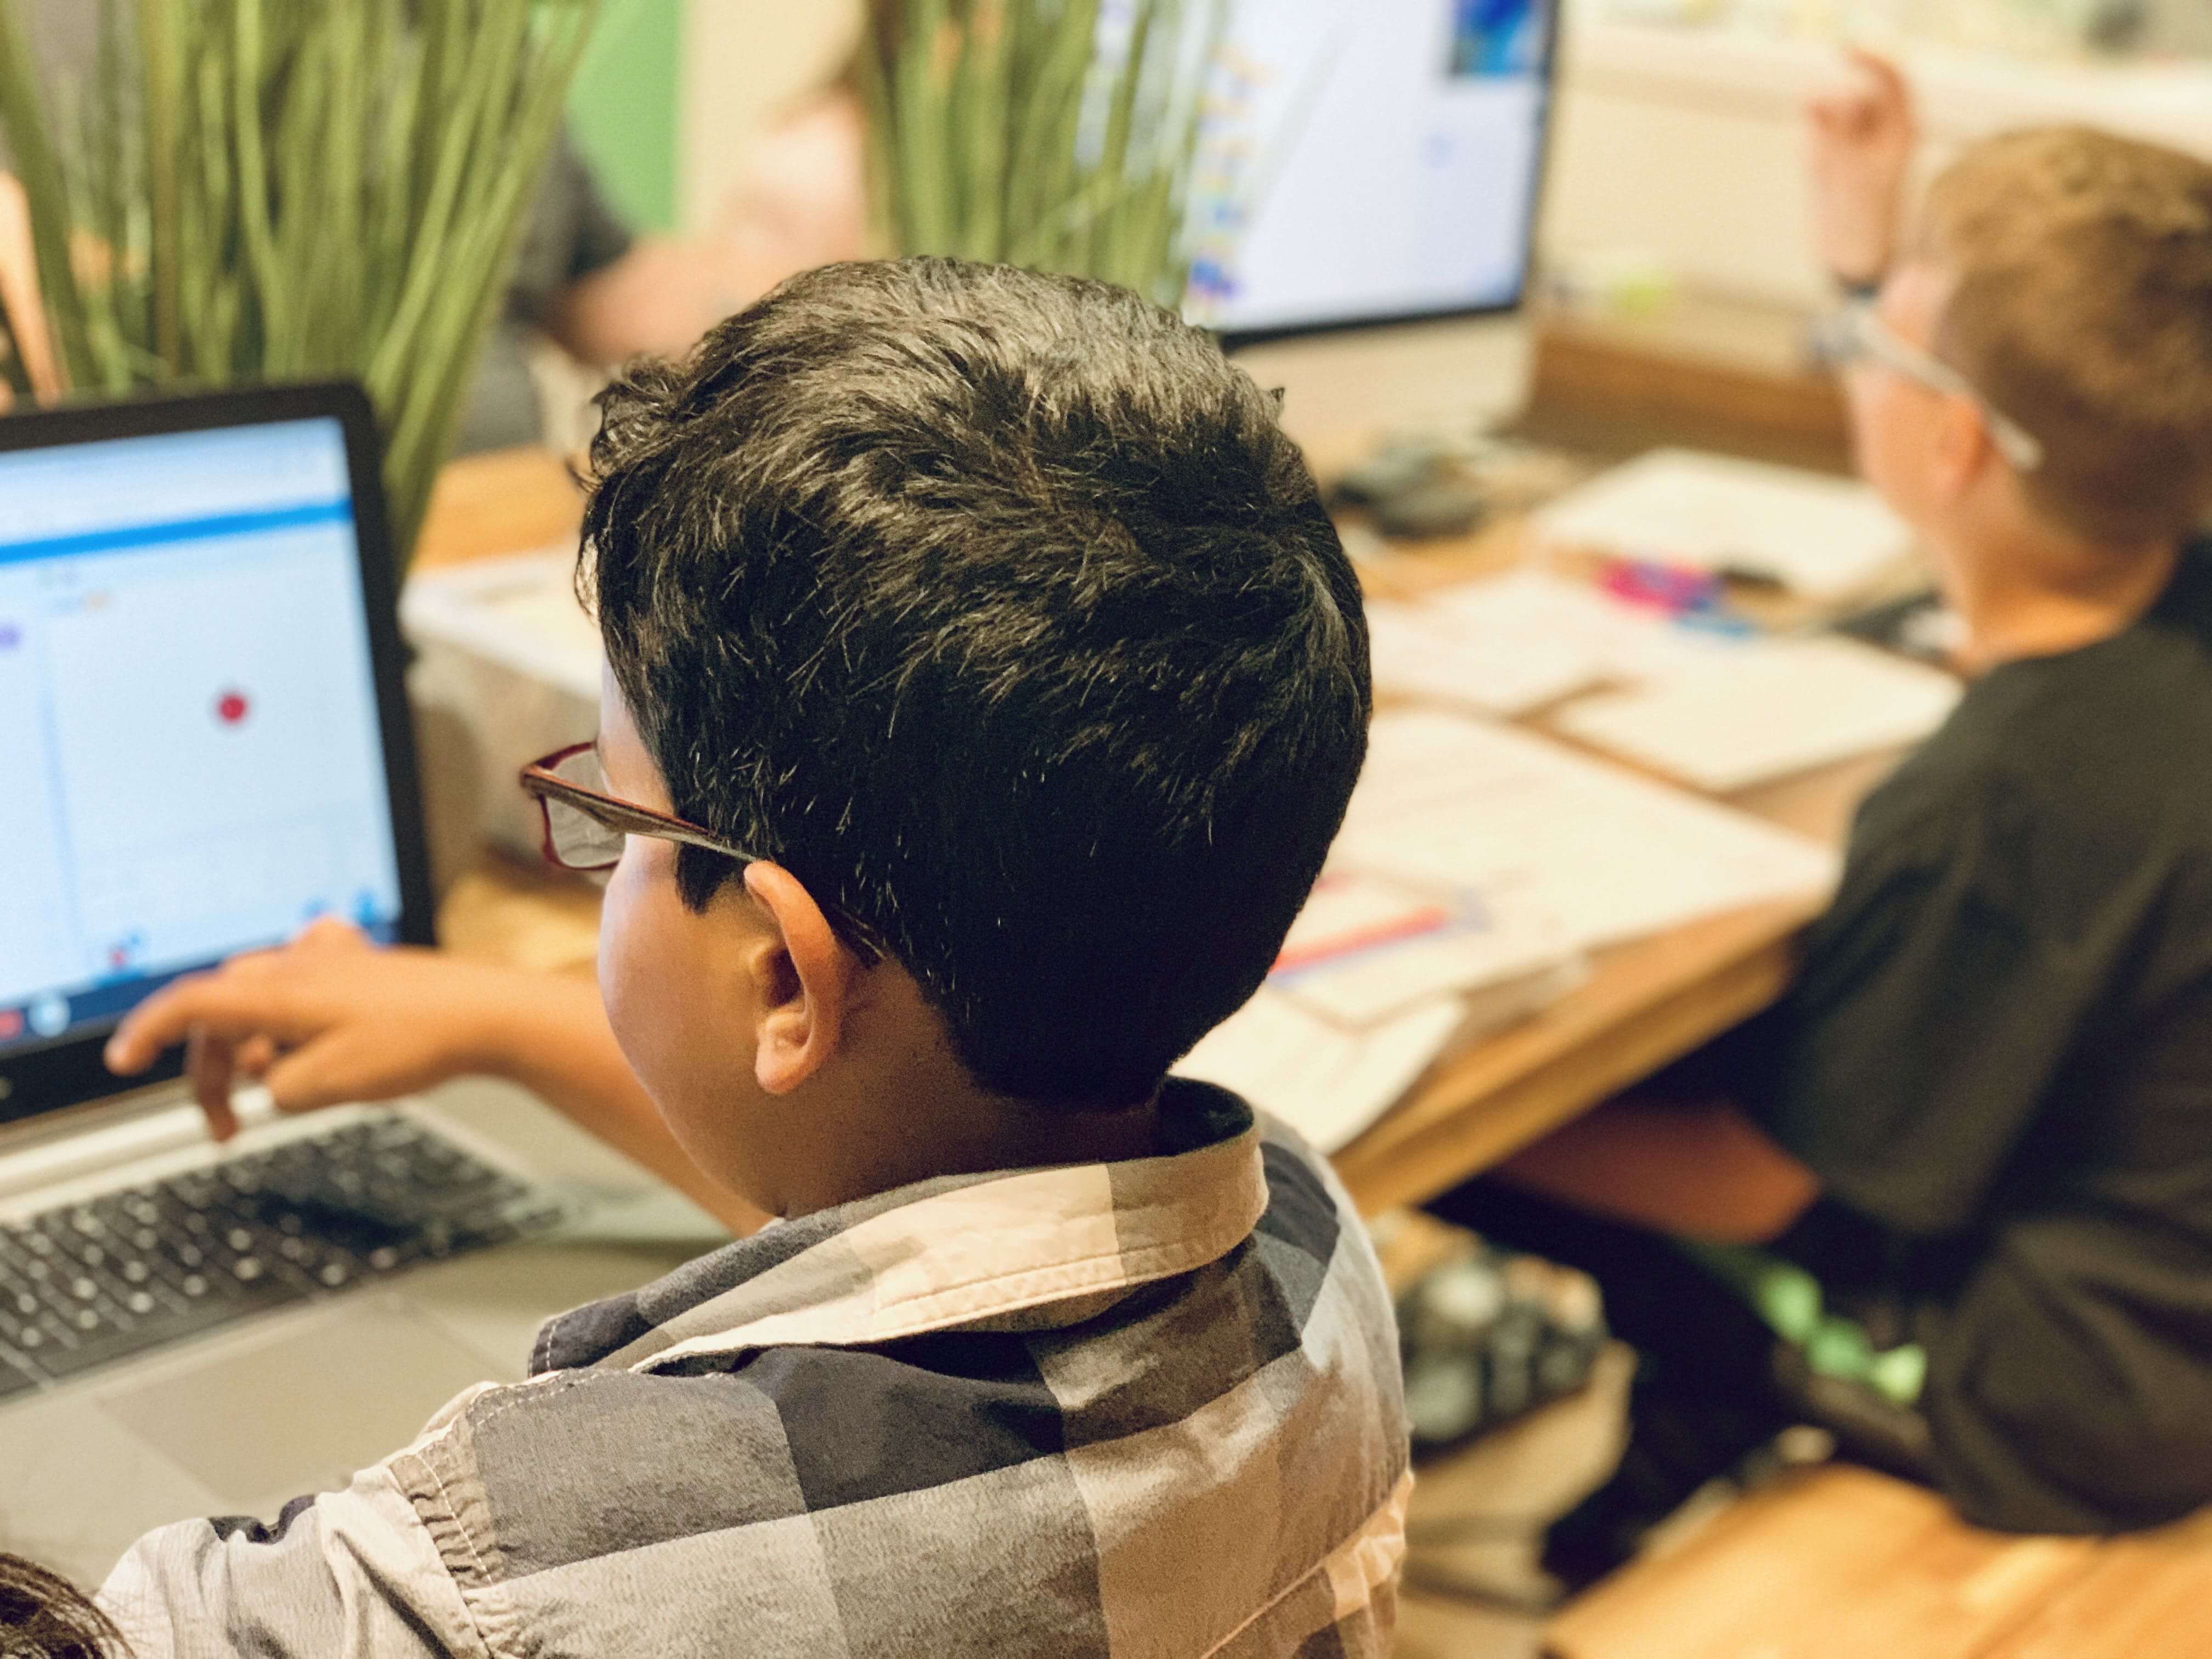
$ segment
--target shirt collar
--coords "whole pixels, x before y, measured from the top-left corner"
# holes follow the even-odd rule
[[[1227,1254],[1251,1233],[1268,1200],[1253,1111],[1236,1097],[1206,1084],[1170,1079],[1158,1112],[1171,1143],[1160,1155],[1126,1162],[1067,1165],[939,1178],[799,1218],[716,1250],[640,1291],[564,1314],[544,1327],[533,1357],[533,1372],[598,1365],[647,1370],[775,1345],[864,1346],[942,1329],[1049,1329],[1096,1316],[1139,1285],[1194,1270]]]

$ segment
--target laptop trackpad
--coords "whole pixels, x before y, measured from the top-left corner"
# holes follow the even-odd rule
[[[370,1304],[216,1356],[100,1398],[109,1413],[228,1502],[243,1504],[342,1486],[352,1473],[410,1443],[436,1410],[464,1389],[487,1379],[486,1361],[418,1316],[392,1304]]]

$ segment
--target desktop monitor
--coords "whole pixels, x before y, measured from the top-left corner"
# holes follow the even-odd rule
[[[165,982],[243,951],[280,943],[318,915],[342,915],[381,939],[428,939],[428,901],[372,417],[356,388],[319,386],[10,416],[0,429],[0,1122],[118,1089],[99,1067],[100,1042],[129,1009]]]
[[[1236,342],[1314,329],[1513,308],[1525,288],[1550,108],[1557,0],[1231,0],[1224,39],[1214,63],[1191,188],[1188,224],[1194,258],[1186,314]]]

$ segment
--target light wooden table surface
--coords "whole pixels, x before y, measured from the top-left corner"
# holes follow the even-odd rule
[[[1391,1113],[1339,1155],[1336,1165],[1368,1214],[1434,1196],[1768,1006],[1788,983],[1796,936],[1819,906],[1810,902],[1767,903],[1710,917],[1597,954],[1589,979],[1546,1012],[1437,1065]],[[583,969],[595,943],[597,893],[587,886],[489,855],[453,884],[441,908],[441,938],[457,952],[540,968]],[[574,532],[580,507],[563,463],[540,452],[511,452],[454,462],[441,480],[424,533],[420,562],[431,565],[521,550]],[[1727,798],[1752,813],[1829,842],[1841,842],[1852,807],[1890,763],[1879,756],[1842,764]],[[1401,596],[1504,567],[1518,556],[1510,526],[1370,564],[1362,573],[1371,591]]]

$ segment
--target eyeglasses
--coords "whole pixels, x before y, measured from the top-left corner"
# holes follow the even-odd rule
[[[1853,302],[1825,321],[1816,333],[1816,349],[1822,361],[1837,368],[1869,359],[1939,392],[1967,399],[1979,410],[1997,449],[2017,471],[2032,471],[2042,465],[2045,453],[2041,441],[2011,418],[1994,409],[1963,374],[1932,354],[1899,336],[1881,319],[1870,301]]]
[[[622,799],[610,792],[595,744],[585,743],[562,749],[522,769],[520,786],[538,804],[542,822],[542,853],[548,861],[563,869],[586,873],[611,871],[620,860],[628,838],[635,836],[701,848],[744,865],[762,861],[759,855],[735,847],[701,826]],[[821,906],[830,923],[863,959],[872,964],[886,953],[872,928],[841,909],[825,903]]]

